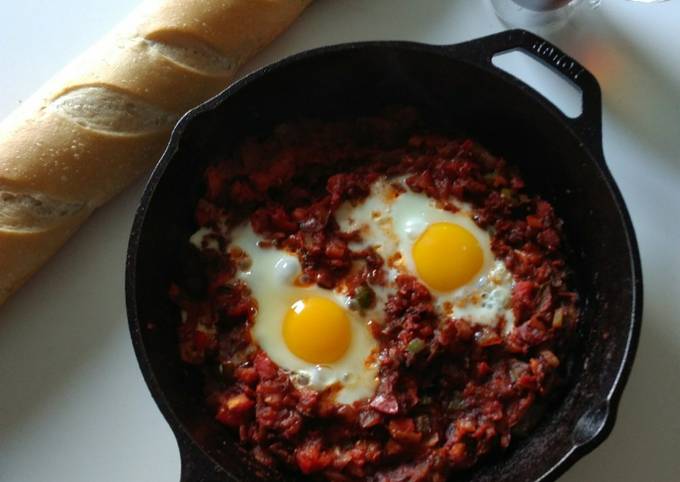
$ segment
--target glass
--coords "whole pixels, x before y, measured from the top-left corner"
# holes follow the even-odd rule
[[[579,4],[586,3],[593,9],[599,7],[603,0],[489,0],[493,6],[498,17],[506,26],[512,28],[517,27],[541,31],[548,33],[558,29],[565,24]],[[633,3],[656,4],[670,0],[626,0]]]
[[[533,29],[557,29],[564,25],[577,5],[582,2],[579,0],[491,0],[491,3],[495,9],[497,16],[509,27],[517,27]]]

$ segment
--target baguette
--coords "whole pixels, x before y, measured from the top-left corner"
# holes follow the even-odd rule
[[[184,112],[216,94],[227,85],[242,64],[279,34],[301,13],[312,0],[147,0],[113,31],[63,70],[0,124],[0,305],[61,247],[92,212],[149,169],[160,157],[175,123]]]

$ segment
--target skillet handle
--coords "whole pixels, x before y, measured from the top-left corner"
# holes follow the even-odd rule
[[[492,62],[492,58],[498,53],[518,49],[540,61],[565,77],[582,90],[582,112],[577,118],[572,118],[565,115],[558,110],[564,118],[580,136],[595,155],[603,159],[602,150],[602,99],[600,86],[594,76],[584,67],[580,63],[546,40],[528,31],[520,29],[513,29],[460,44],[452,45],[448,47],[451,51],[487,68],[497,69]],[[542,95],[541,98],[549,103]],[[503,71],[503,75],[509,75]]]

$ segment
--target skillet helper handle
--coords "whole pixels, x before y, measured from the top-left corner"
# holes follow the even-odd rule
[[[492,58],[499,53],[515,50],[520,50],[556,71],[582,90],[582,112],[578,117],[572,118],[560,113],[571,126],[586,142],[591,152],[602,159],[602,98],[600,86],[594,76],[580,63],[546,40],[528,31],[520,29],[512,29],[468,42],[451,46],[454,51],[461,46],[461,52],[467,52],[466,56],[477,63],[496,69],[492,62]]]

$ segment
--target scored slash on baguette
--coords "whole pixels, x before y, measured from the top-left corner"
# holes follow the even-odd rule
[[[61,202],[50,198],[42,194],[32,194],[14,193],[5,191],[0,193],[0,227],[4,229],[19,232],[34,232],[48,229],[59,223],[64,219],[77,215],[85,206],[81,203],[75,203]]]
[[[279,34],[304,10],[311,0],[147,0],[110,34],[67,67],[0,124],[0,305],[69,238],[92,212],[146,171],[157,161],[168,140],[172,127],[183,113],[213,96],[225,87],[242,64]]]
[[[146,37],[144,41],[149,49],[153,50],[170,61],[204,75],[225,76],[233,74],[240,64],[240,59],[233,54],[229,56],[223,54],[200,39],[179,32],[167,31],[162,31]]]
[[[58,98],[48,106],[49,110],[85,128],[110,134],[127,135],[142,135],[170,129],[177,119],[176,115],[164,111],[140,99],[121,91],[117,91],[107,86],[83,86],[69,92]]]

